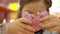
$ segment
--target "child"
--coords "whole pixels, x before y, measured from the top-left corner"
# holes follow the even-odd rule
[[[51,0],[20,0],[20,10],[18,14],[18,18],[20,18],[22,14],[22,17],[28,18],[28,19],[33,19],[33,20],[37,21],[37,19],[40,19],[37,17],[37,14],[41,13],[42,12],[44,13],[44,12],[49,12],[49,8],[51,6],[52,3]],[[36,29],[39,29],[40,28],[41,29],[41,27],[38,27],[38,24],[36,23],[35,26],[32,24],[33,27]],[[27,15],[27,14],[31,14],[34,15],[34,16],[36,19],[34,19],[32,18],[32,16],[30,15],[30,18],[29,15]],[[43,30],[41,30],[37,32],[36,33],[42,34],[43,33]],[[24,12],[27,12],[26,15],[24,14]],[[42,14],[40,14],[39,16],[42,16]],[[45,14],[48,15],[45,13]],[[35,23],[35,22],[33,21]],[[25,16],[24,16],[25,15]],[[36,25],[37,24],[37,25]]]

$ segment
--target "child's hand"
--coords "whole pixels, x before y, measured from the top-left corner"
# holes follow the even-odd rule
[[[31,26],[29,25],[32,23],[29,19],[23,18],[19,18],[21,19],[18,19],[12,23],[11,22],[8,26],[7,33],[10,34],[34,34],[34,33],[36,30]]]
[[[45,30],[46,29],[50,31],[51,30],[52,31],[53,30],[57,30],[59,27],[60,23],[60,19],[54,16],[47,16],[43,18],[42,24]]]

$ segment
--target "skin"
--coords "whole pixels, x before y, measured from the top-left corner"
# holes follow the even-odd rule
[[[60,28],[59,30],[60,26],[60,19],[55,16],[49,16],[51,15],[44,17],[42,21],[43,21],[42,26],[43,24],[43,28],[49,31],[58,31],[56,32],[60,33]]]
[[[19,18],[21,19],[17,19],[12,23],[8,24],[8,26],[7,30],[8,28],[7,33],[9,34],[13,34],[11,33],[16,34],[35,34],[33,33],[37,31],[32,27],[29,25],[32,23],[29,19],[23,18]],[[60,32],[59,28],[60,26],[59,21],[60,23],[59,19],[54,16],[49,16],[51,15],[47,16],[43,18],[42,19],[42,23],[41,23],[43,27],[43,29],[47,29],[48,31],[57,30],[59,32]],[[33,3],[32,3],[25,5],[22,11],[22,12],[27,11],[29,13],[34,14],[32,15],[37,16],[37,12],[40,11],[44,10],[43,11],[45,10],[46,12],[47,8],[46,5],[45,5],[43,0],[41,0],[41,1]],[[3,29],[5,29],[7,27],[5,26],[4,25]],[[48,24],[55,24],[53,25],[46,25]],[[3,30],[4,32],[6,31],[4,30]],[[42,3],[42,4],[41,5],[41,3]],[[52,21],[53,21],[53,22],[52,23]],[[55,21],[56,21],[56,22],[55,23]],[[5,28],[4,28],[4,27],[5,27]]]
[[[45,4],[43,0],[39,1],[34,3],[32,3],[25,5],[22,11],[22,12],[27,11],[29,13],[34,15],[35,17],[37,14],[37,12],[42,11],[47,11],[46,5]]]

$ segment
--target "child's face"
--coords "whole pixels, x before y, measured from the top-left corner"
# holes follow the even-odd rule
[[[43,11],[47,11],[47,8],[45,2],[42,0],[37,2],[26,4],[28,5],[25,5],[22,11],[22,12],[27,11],[27,12],[36,16],[37,14],[37,12]]]
[[[31,26],[33,26],[36,30],[40,30],[42,27],[41,25],[39,25],[40,24],[41,18],[40,17],[41,17],[41,15],[45,16],[45,14],[47,15],[46,11],[47,11],[47,8],[44,1],[42,0],[38,2],[30,3],[24,6],[23,10],[22,10],[22,17],[25,17],[25,18],[32,20],[32,23]],[[43,14],[41,11],[45,11]],[[25,12],[26,11],[26,12]],[[41,12],[41,13],[40,12]],[[29,13],[29,14],[28,14]],[[45,13],[45,14],[44,13]],[[32,15],[33,14],[33,15]]]

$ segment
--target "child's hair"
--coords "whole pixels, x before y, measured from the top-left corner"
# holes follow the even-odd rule
[[[29,3],[36,2],[40,0],[20,0],[20,7],[17,18],[20,18],[22,14],[22,10],[25,5]],[[48,6],[47,9],[48,12],[50,7],[51,7],[52,3],[52,1],[50,0],[43,0],[45,1],[47,6]]]

